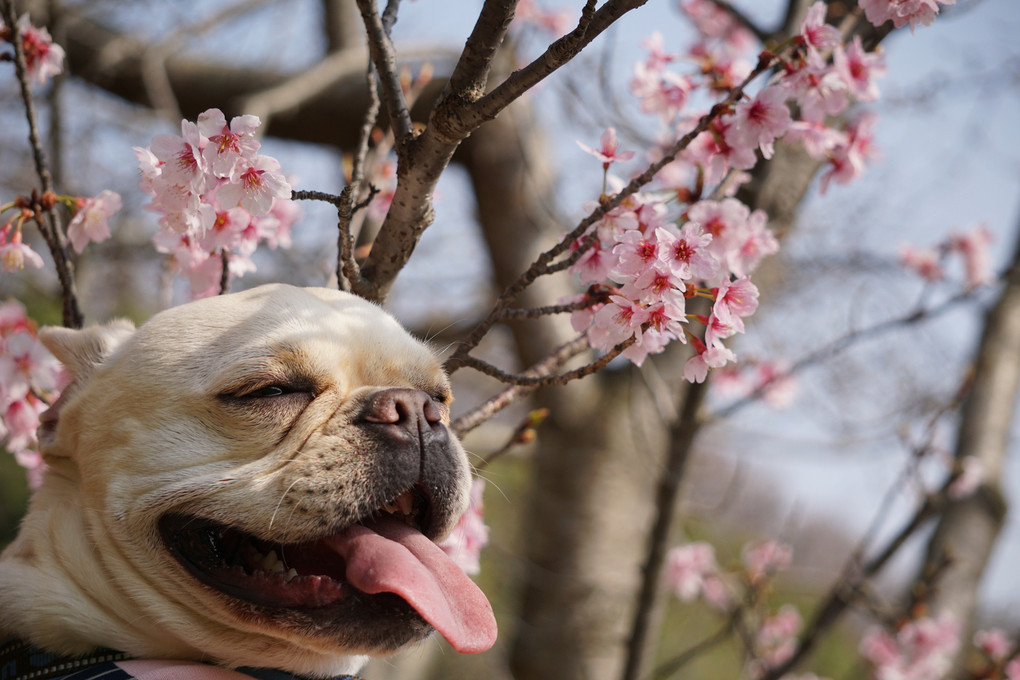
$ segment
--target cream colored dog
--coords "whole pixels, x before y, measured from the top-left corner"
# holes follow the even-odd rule
[[[492,645],[496,628],[487,600],[433,542],[447,535],[468,503],[469,467],[462,447],[448,430],[450,385],[434,355],[375,305],[338,291],[271,285],[232,295],[206,299],[161,312],[137,330],[124,321],[85,330],[43,329],[41,340],[66,365],[74,381],[45,416],[39,439],[49,468],[15,542],[0,556],[0,631],[61,654],[80,654],[101,646],[137,657],[199,660],[227,666],[261,666],[317,677],[356,672],[368,655],[386,654],[437,629],[460,651],[478,652]]]

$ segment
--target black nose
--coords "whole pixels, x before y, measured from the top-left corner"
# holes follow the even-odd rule
[[[366,401],[360,416],[362,422],[385,426],[395,435],[402,436],[410,435],[416,440],[431,434],[446,436],[446,430],[441,421],[441,412],[432,399],[427,393],[418,390],[403,388],[388,388],[375,393]]]

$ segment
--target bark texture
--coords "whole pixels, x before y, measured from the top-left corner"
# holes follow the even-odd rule
[[[1020,379],[1020,249],[1019,245],[998,300],[986,316],[982,338],[975,356],[971,386],[963,405],[954,456],[959,465],[971,457],[979,462],[985,479],[975,494],[951,503],[939,519],[926,551],[925,560],[916,580],[915,596],[934,616],[949,615],[961,625],[961,641],[971,640],[981,581],[1007,512],[1007,503],[1001,491],[1002,472],[1008,450]],[[957,671],[962,667],[966,650],[965,643],[955,661]]]

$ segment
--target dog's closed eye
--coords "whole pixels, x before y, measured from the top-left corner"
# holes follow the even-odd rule
[[[290,386],[273,384],[255,390],[241,396],[244,398],[269,398],[282,396],[299,392],[306,392],[307,390]]]

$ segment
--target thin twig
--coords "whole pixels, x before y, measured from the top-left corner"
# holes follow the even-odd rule
[[[734,621],[732,616],[718,631],[706,638],[696,643],[676,656],[661,664],[651,675],[651,680],[663,680],[671,676],[692,661],[710,649],[726,641],[729,637],[734,627]]]
[[[225,248],[220,251],[221,266],[220,285],[220,295],[224,295],[229,293],[230,283],[230,272],[229,268],[230,260],[230,252]]]
[[[592,374],[600,370],[637,341],[636,336],[632,336],[614,347],[594,361],[575,369],[561,373],[541,375],[513,374],[503,371],[489,363],[471,356],[461,357],[464,365],[505,383],[521,386],[536,387],[554,385],[560,385]],[[574,347],[573,355],[578,354],[588,348],[587,337],[583,335],[567,343],[563,347]]]
[[[790,377],[811,366],[832,358],[859,342],[874,338],[885,333],[933,319],[951,310],[961,303],[971,300],[974,296],[974,291],[970,290],[960,293],[931,308],[915,310],[905,315],[884,321],[863,329],[851,332],[817,349],[793,363],[786,371],[764,382],[748,395],[737,400],[709,415],[709,420],[718,420],[730,417],[740,410],[761,398],[776,381]]]
[[[518,308],[510,308],[503,310],[502,319],[532,319],[550,315],[569,313],[589,308],[602,301],[596,298],[592,298],[576,302],[563,304],[524,309]]]
[[[356,0],[365,25],[372,60],[382,87],[382,98],[386,105],[399,147],[413,137],[413,126],[409,110],[404,98],[396,65],[396,55],[391,41],[373,0]]]
[[[342,197],[337,195],[319,191],[309,190],[293,190],[291,196],[291,200],[315,200],[329,203],[339,209],[342,203]]]
[[[861,567],[855,575],[844,575],[834,585],[822,605],[817,608],[794,652],[788,660],[769,669],[762,680],[777,680],[786,674],[812,651],[820,638],[831,628],[854,599],[854,595],[865,581],[878,572],[927,521],[938,514],[947,504],[947,489],[950,482],[948,479],[940,492],[927,497],[914,514],[889,541],[881,552]]]
[[[70,328],[80,328],[85,320],[79,306],[74,277],[74,268],[68,254],[67,243],[58,213],[53,206],[44,209],[36,199],[33,208],[36,212],[36,222],[53,258],[62,292],[63,324]],[[30,88],[26,61],[13,0],[2,0],[3,21],[7,24],[14,51],[15,70],[29,128],[29,142],[32,152],[35,170],[40,182],[43,195],[53,192],[53,183],[41,144],[34,101]],[[46,219],[41,216],[44,211]]]
[[[503,409],[534,391],[539,386],[534,384],[513,384],[452,422],[451,429],[457,436],[461,436],[483,423]],[[529,368],[523,375],[533,377],[549,375],[573,357],[586,350],[589,346],[586,336],[581,336],[560,346],[546,357]]]

